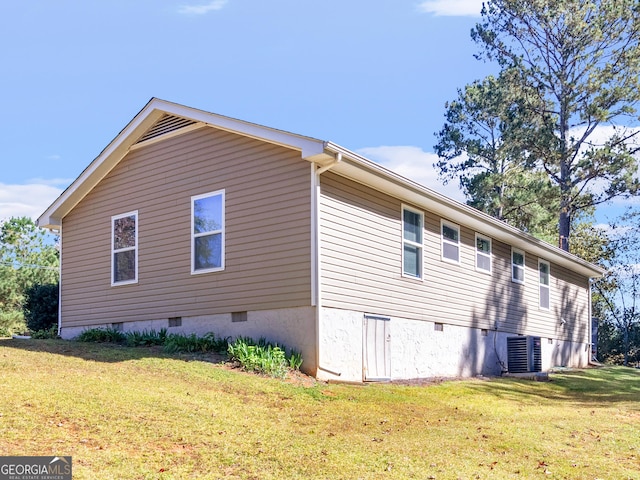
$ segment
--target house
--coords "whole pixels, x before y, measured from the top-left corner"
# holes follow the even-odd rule
[[[303,370],[319,378],[358,381],[499,374],[504,371],[546,370],[554,366],[586,366],[591,352],[590,279],[603,275],[600,268],[416,183],[338,145],[194,109],[153,98],[39,218],[38,225],[61,232],[61,293],[59,329],[62,338],[72,338],[87,328],[111,326],[127,331],[168,328],[169,332],[263,337],[303,352]]]

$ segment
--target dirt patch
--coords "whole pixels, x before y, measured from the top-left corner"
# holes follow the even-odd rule
[[[287,374],[285,381],[288,383],[298,386],[307,387],[307,388],[316,386],[319,382],[313,377],[305,374],[298,370],[290,370]]]

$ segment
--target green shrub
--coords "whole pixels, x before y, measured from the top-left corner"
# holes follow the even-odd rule
[[[289,369],[298,370],[303,362],[301,353],[292,349],[287,357],[285,348],[269,342],[263,337],[256,341],[248,337],[237,337],[233,343],[229,342],[230,337],[224,338],[218,337],[212,332],[200,337],[195,334],[167,334],[167,329],[161,329],[158,333],[154,330],[134,331],[125,333],[111,328],[94,328],[83,331],[75,340],[85,342],[122,343],[134,347],[140,346],[163,345],[166,353],[198,353],[215,352],[220,353],[227,352],[231,360],[236,362],[245,370],[280,378],[284,377]]]
[[[34,339],[54,339],[58,338],[58,328],[56,324],[48,329],[39,330],[31,333],[31,337]]]
[[[228,351],[231,360],[237,362],[245,370],[282,378],[286,375],[288,368],[299,369],[302,363],[302,357],[299,352],[292,350],[288,359],[283,347],[267,342],[263,337],[257,342],[247,337],[238,337],[235,341],[229,344]]]
[[[122,343],[126,341],[126,336],[122,331],[109,327],[105,328],[93,328],[85,330],[79,334],[76,338],[77,341],[85,342],[104,343]]]
[[[25,295],[25,300],[23,306],[24,316],[28,329],[33,332],[43,330],[47,330],[58,324],[58,308],[59,288],[57,283],[55,284],[36,284],[26,290]]]
[[[167,337],[167,329],[163,328],[158,332],[154,330],[145,330],[141,332],[135,331],[125,333],[126,343],[129,346],[143,346],[164,345]]]
[[[218,337],[212,332],[200,337],[194,334],[187,335],[181,334],[171,334],[167,335],[164,345],[164,349],[169,353],[174,353],[183,352],[188,353],[223,352],[227,351],[228,339]]]

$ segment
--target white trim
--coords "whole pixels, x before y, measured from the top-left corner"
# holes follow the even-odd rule
[[[197,195],[191,197],[191,229],[190,233],[191,245],[191,274],[203,274],[221,271],[225,269],[225,228],[226,224],[225,219],[225,190],[224,189]],[[221,196],[221,220],[222,224],[221,228],[217,230],[213,230],[197,234],[195,234],[195,222],[194,207],[195,201],[206,198],[214,197],[216,196]],[[195,239],[200,237],[215,234],[221,234],[220,267],[201,269],[195,269]]]
[[[188,107],[156,98],[152,98],[110,143],[102,151],[76,179],[47,209],[36,221],[37,225],[44,228],[56,228],[60,226],[63,219],[121,160],[134,146],[139,138],[165,114],[178,116],[201,123],[192,128],[198,128],[203,124],[216,128],[300,151],[303,159],[320,158],[330,158],[325,152],[325,141],[292,133]],[[189,131],[182,129],[181,133]]]
[[[551,294],[550,290],[551,282],[551,269],[550,262],[542,259],[538,259],[538,271],[539,287],[538,291],[539,301],[539,309],[547,311],[551,309]],[[540,278],[540,267],[544,263],[547,267],[547,280],[548,282],[545,286],[542,282]],[[548,306],[546,307],[542,306],[542,297],[541,293],[543,288],[547,288],[547,294]]]
[[[424,212],[404,204],[401,204],[401,273],[402,277],[418,280],[422,280],[424,277]],[[420,242],[416,242],[404,238],[404,212],[405,210],[418,215],[420,224]],[[405,256],[404,251],[405,244],[418,248],[418,268],[419,272],[418,276],[405,272]]]
[[[119,286],[139,283],[138,282],[138,275],[139,253],[138,249],[139,219],[138,210],[134,210],[123,214],[113,215],[111,218],[111,226],[110,230],[111,240],[111,286]],[[115,250],[114,234],[115,220],[134,216],[135,221],[134,246],[122,248]],[[127,251],[134,251],[135,256],[134,275],[133,279],[122,281],[115,281],[115,254],[119,253]]]
[[[493,258],[493,250],[492,239],[485,235],[475,232],[475,268],[478,272],[490,275],[492,274]],[[489,270],[478,267],[478,255],[485,257],[489,259]],[[478,239],[486,240],[489,244],[489,252],[488,254],[478,249]]]
[[[526,256],[525,251],[514,247],[511,247],[511,278],[513,283],[521,284],[525,284],[526,276]],[[513,259],[514,253],[518,253],[522,255],[523,261],[522,265],[518,265],[514,263]],[[514,267],[518,269],[522,269],[522,280],[518,279],[514,276]]]
[[[445,262],[460,265],[461,261],[461,230],[459,225],[453,223],[443,219],[441,219],[441,226],[440,230],[441,242],[441,260]],[[455,246],[457,249],[457,260],[452,259],[445,256],[444,251],[445,244]],[[456,231],[457,233],[457,242],[452,241],[451,239],[445,238],[443,230],[445,226]]]

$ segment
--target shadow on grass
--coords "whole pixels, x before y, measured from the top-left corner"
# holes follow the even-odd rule
[[[613,403],[630,403],[635,402],[634,409],[640,410],[640,370],[627,367],[601,367],[578,370],[574,370],[550,374],[550,382],[538,382],[527,380],[508,378],[496,379],[492,381],[474,383],[471,388],[475,390],[491,393],[499,398],[507,398],[511,400],[522,400],[541,403],[546,400],[569,402],[596,407],[600,405],[604,406]]]
[[[90,361],[113,363],[152,357],[177,359],[187,361],[204,361],[214,363],[221,363],[227,361],[227,355],[211,352],[201,353],[197,352],[189,353],[166,353],[162,346],[138,346],[134,347],[121,345],[113,343],[101,343],[81,342],[70,340],[11,339],[0,339],[0,348],[17,349],[25,351],[40,352],[75,357]]]

